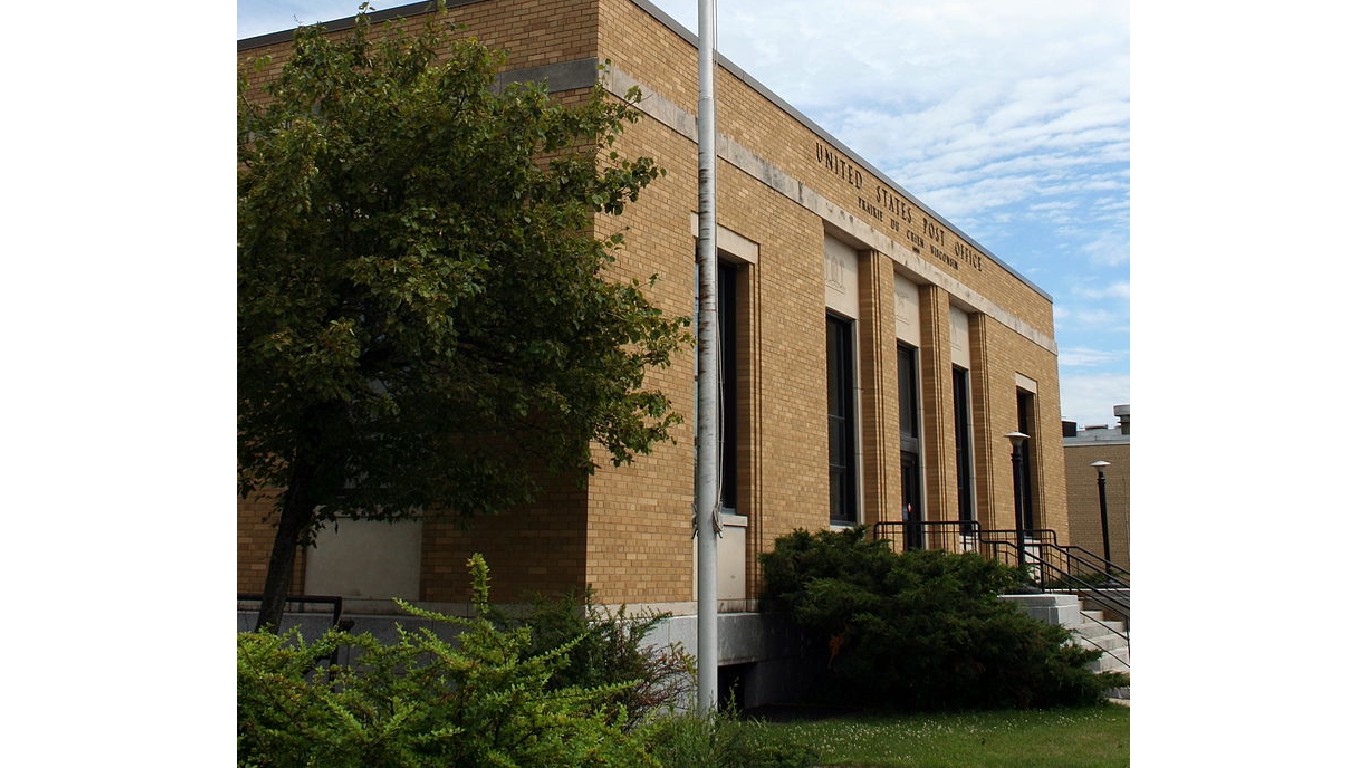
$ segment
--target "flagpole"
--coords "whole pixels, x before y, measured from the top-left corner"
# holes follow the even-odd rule
[[[703,713],[716,710],[718,698],[717,538],[719,531],[719,350],[717,326],[715,107],[713,73],[715,34],[715,0],[699,0],[698,11],[698,248],[698,330],[697,463],[695,471],[695,520],[697,535],[697,642],[698,674],[697,711]]]

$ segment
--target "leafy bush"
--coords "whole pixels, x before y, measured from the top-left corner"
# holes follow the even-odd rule
[[[426,627],[414,632],[400,630],[398,641],[386,645],[369,634],[349,635],[332,632],[310,645],[297,632],[283,637],[267,633],[240,634],[238,644],[238,766],[274,767],[315,765],[333,768],[387,768],[461,765],[476,767],[655,766],[638,736],[625,730],[626,711],[612,703],[631,683],[587,687],[571,684],[551,687],[551,678],[566,665],[577,638],[540,653],[533,653],[530,627],[501,630],[489,619],[487,566],[478,554],[469,561],[475,588],[475,618],[449,617],[404,605],[411,614],[455,626],[455,636],[448,640]],[[361,651],[358,665],[324,667],[318,663],[344,644]]]
[[[548,653],[562,646],[569,646],[564,663],[552,673],[547,686],[553,689],[576,686],[588,688],[610,686],[616,691],[608,701],[625,709],[627,726],[634,726],[652,714],[689,699],[695,685],[696,661],[677,643],[662,648],[644,644],[647,634],[669,616],[665,613],[651,612],[640,615],[628,615],[623,605],[614,612],[597,604],[590,590],[582,594],[571,593],[556,599],[540,599],[528,616],[516,623],[531,629],[531,654]]]
[[[912,550],[897,556],[883,542],[866,539],[862,528],[834,532],[797,532],[777,540],[774,551],[762,556],[770,606],[788,612],[813,645],[814,656],[825,661],[820,677],[822,695],[836,700],[918,710],[1025,708],[1097,703],[1106,689],[1122,684],[1123,675],[1093,673],[1084,667],[1101,653],[1071,646],[1069,630],[1032,619],[996,596],[1020,588],[1020,571],[975,554],[952,554],[937,550]]]
[[[791,731],[768,728],[762,724],[740,720],[733,712],[722,711],[705,716],[690,714],[663,717],[650,722],[644,727],[644,737],[649,751],[663,768],[809,768],[815,765],[817,753],[814,747],[801,740]]]

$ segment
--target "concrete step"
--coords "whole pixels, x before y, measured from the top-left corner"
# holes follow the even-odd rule
[[[1108,619],[1118,621],[1124,619],[1121,615],[1114,613],[1113,607],[1090,599],[1082,598],[1079,603],[1083,613],[1093,614],[1099,617],[1103,616]],[[1127,600],[1120,604],[1124,607],[1124,615],[1129,615]]]
[[[1095,610],[1081,610],[1082,623],[1099,623],[1111,626],[1117,631],[1124,632],[1126,628],[1125,622],[1117,620],[1106,619],[1103,611]]]
[[[1099,623],[1087,621],[1083,621],[1080,625],[1069,627],[1076,635],[1086,638],[1113,637],[1122,641],[1127,642],[1126,636],[1119,627],[1112,622]]]
[[[1100,658],[1087,665],[1093,671],[1107,671],[1128,672],[1130,645],[1128,639],[1117,632],[1116,622],[1097,622],[1084,619],[1080,625],[1069,627],[1074,634],[1073,645],[1089,650],[1098,650],[1102,652]]]
[[[1075,638],[1072,642],[1073,645],[1080,647],[1086,650],[1100,650],[1114,653],[1123,650],[1127,652],[1128,644],[1116,636],[1111,635],[1094,638]]]
[[[1105,620],[1102,610],[1083,610],[1075,594],[1046,594],[1001,596],[1035,619],[1067,628],[1074,634],[1069,642],[1084,649],[1100,651],[1100,657],[1086,666],[1090,671],[1130,673],[1127,623],[1113,620]],[[1127,700],[1127,689],[1115,691],[1112,700]]]
[[[1103,652],[1097,660],[1088,663],[1087,668],[1092,671],[1112,671],[1129,673],[1130,654],[1127,648],[1119,648]]]

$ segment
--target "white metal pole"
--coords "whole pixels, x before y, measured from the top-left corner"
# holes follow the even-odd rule
[[[717,326],[715,187],[715,111],[713,69],[715,34],[714,0],[699,0],[698,44],[699,86],[697,127],[698,131],[698,333],[697,462],[695,478],[695,503],[697,532],[698,656],[697,710],[703,713],[716,710],[718,699],[717,542],[719,506],[719,350]]]

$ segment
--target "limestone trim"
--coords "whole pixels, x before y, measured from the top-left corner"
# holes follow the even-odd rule
[[[1059,351],[1054,339],[963,283],[928,260],[829,200],[759,155],[728,136],[717,135],[717,155],[743,172],[820,217],[827,225],[864,244],[868,248],[888,255],[899,268],[898,272],[941,287],[959,302],[991,318],[1036,345],[1055,355]],[[697,141],[696,120],[692,113],[673,103],[618,67],[607,68],[603,83],[608,91],[623,98],[631,88],[638,88],[642,96],[639,106],[643,113],[693,142]]]
[[[990,300],[923,257],[832,202],[730,136],[717,135],[717,156],[821,218],[827,225],[862,243],[865,247],[888,255],[905,275],[912,275],[946,289],[956,300],[993,319],[1038,346],[1056,355],[1058,351],[1056,340]],[[541,82],[552,92],[591,87],[600,80],[609,92],[623,99],[633,86],[641,92],[640,111],[691,141],[697,142],[696,118],[693,112],[676,105],[622,69],[591,57],[501,73],[497,82],[499,88],[513,82]],[[731,64],[728,69],[815,133],[835,145],[869,171],[930,213],[930,209],[875,169]],[[238,41],[239,52],[292,38],[293,30]],[[982,252],[1043,297],[1050,297],[982,247]],[[427,11],[426,4],[418,3],[392,10],[394,19]],[[349,28],[355,24],[350,18],[324,24],[328,30]],[[949,222],[933,217],[974,246],[979,245]],[[654,6],[637,3],[649,13]],[[691,41],[685,30],[674,29]],[[383,20],[377,14],[371,20]],[[464,3],[447,3],[452,7]]]

